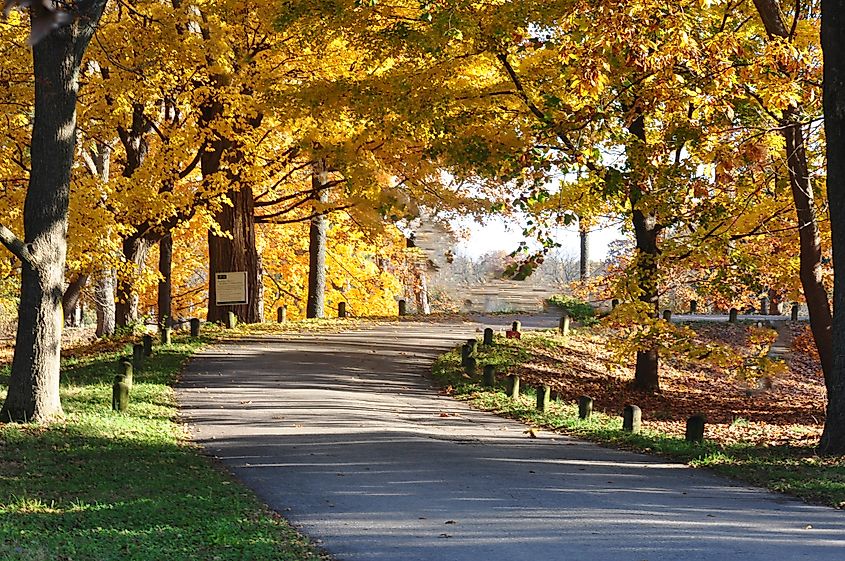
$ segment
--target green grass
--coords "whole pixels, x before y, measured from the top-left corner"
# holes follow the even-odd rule
[[[117,359],[130,349],[63,361],[61,395],[66,419],[46,426],[0,424],[0,561],[92,560],[150,561],[175,559],[221,561],[258,559],[271,561],[321,559],[320,553],[278,516],[266,510],[259,501],[187,442],[182,426],[175,422],[176,406],[172,386],[184,363],[205,341],[181,338],[168,348],[157,347],[135,380],[127,413],[111,412],[111,381],[117,370]]]
[[[478,408],[521,421],[532,426],[557,431],[607,445],[637,451],[656,454],[697,467],[711,469],[721,474],[817,503],[841,508],[845,507],[845,458],[826,458],[817,456],[812,448],[783,446],[757,447],[745,444],[723,445],[716,442],[690,443],[681,438],[647,430],[634,434],[623,431],[621,418],[594,411],[589,420],[579,420],[577,404],[553,402],[546,413],[536,410],[536,394],[531,387],[523,387],[519,398],[514,400],[505,394],[503,381],[495,388],[483,387],[478,378],[468,379],[461,368],[460,347],[439,356],[433,367],[434,379],[440,386],[453,388],[452,395]],[[480,373],[484,364],[495,364],[498,372],[506,371],[529,360],[532,348],[556,344],[551,338],[541,333],[531,333],[519,342],[497,338],[492,348],[479,347],[477,357]]]

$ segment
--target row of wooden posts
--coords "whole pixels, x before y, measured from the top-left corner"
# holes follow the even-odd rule
[[[760,302],[760,310],[759,315],[769,315],[768,310],[769,301],[768,298],[762,298]],[[793,303],[790,312],[790,317],[791,321],[798,321],[799,307],[798,303]],[[729,317],[728,321],[736,324],[739,312],[736,307],[729,310]],[[689,314],[693,315],[697,313],[697,301],[691,299],[689,308],[690,308]],[[666,308],[662,315],[664,320],[670,321],[672,317],[672,310]],[[613,299],[611,303],[612,308],[615,309],[621,302],[617,299]]]
[[[284,305],[277,308],[277,323],[285,323],[287,320],[287,306]],[[347,304],[344,300],[338,303],[337,312],[337,318],[347,318],[348,316]],[[398,316],[407,316],[407,301],[401,298],[398,302]]]
[[[133,385],[134,374],[141,371],[146,357],[152,356],[153,350],[153,337],[149,334],[142,336],[142,342],[133,345],[131,358],[122,358],[118,365],[118,374],[114,377],[112,389],[112,410],[124,412],[128,408],[131,390]],[[169,346],[172,342],[172,328],[165,327],[160,330],[160,341],[162,345]],[[196,318],[189,319],[191,337],[199,337],[201,321]]]
[[[462,367],[467,375],[473,377],[477,374],[478,364],[476,357],[478,350],[478,339],[471,338],[462,346],[461,359]],[[627,405],[623,411],[623,430],[632,433],[639,433],[642,425],[642,411],[637,405]],[[535,387],[537,411],[548,412],[552,401],[559,401],[559,395],[548,385],[542,384]],[[702,415],[695,415],[687,419],[685,439],[691,442],[702,442],[704,433],[705,419]],[[579,419],[586,420],[590,418],[593,408],[593,399],[588,396],[580,396],[577,401]],[[515,401],[520,395],[520,377],[516,374],[511,374],[506,377],[506,394]],[[482,370],[482,385],[491,388],[496,386],[496,374],[494,365],[486,364]],[[563,336],[568,335],[570,328],[570,317],[565,313],[559,321],[559,331]],[[492,328],[486,328],[483,333],[482,346],[489,347],[494,344]],[[521,323],[515,320],[507,333],[510,338],[517,338],[511,334],[521,335]]]

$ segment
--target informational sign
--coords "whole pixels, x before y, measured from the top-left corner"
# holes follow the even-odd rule
[[[247,285],[246,272],[227,272],[223,273],[216,273],[215,277],[216,287],[216,305],[220,306],[242,304],[247,304]]]

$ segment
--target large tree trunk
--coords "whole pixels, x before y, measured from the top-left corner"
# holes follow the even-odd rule
[[[69,191],[76,133],[76,107],[79,67],[82,56],[102,13],[106,1],[81,1],[75,5],[79,15],[71,24],[54,29],[33,46],[33,61],[35,89],[34,119],[30,151],[31,171],[24,209],[24,245],[17,244],[17,255],[22,258],[21,289],[16,343],[7,395],[0,414],[1,420],[42,422],[62,413],[59,394],[60,356],[62,326],[61,310],[67,243],[66,237]],[[33,28],[44,28],[45,8],[37,7],[32,10]]]
[[[115,291],[115,272],[110,269],[101,272],[97,279],[95,286],[95,304],[97,319],[97,324],[95,332],[97,337],[111,336],[115,333],[116,321],[116,312],[115,308],[116,304]]]
[[[830,217],[834,272],[834,285],[832,335],[832,368],[825,375],[828,402],[825,425],[818,450],[824,454],[845,454],[845,59],[842,55],[845,50],[845,0],[822,0],[821,42],[824,54],[824,122],[827,146],[827,188]]]
[[[658,291],[659,270],[658,265],[659,252],[658,241],[660,226],[653,213],[643,211],[638,205],[642,197],[641,182],[645,179],[634,174],[630,187],[630,200],[636,245],[636,259],[635,263],[638,287],[640,291],[639,300],[648,304],[655,314],[659,312]],[[659,369],[657,347],[637,351],[634,384],[636,388],[646,391],[659,391]],[[646,142],[644,117],[640,114],[629,126],[629,132],[642,143]],[[632,157],[629,165],[636,166],[636,157]]]
[[[173,246],[172,235],[169,233],[159,241],[159,266],[158,268],[161,278],[158,284],[157,300],[158,314],[158,324],[162,327],[168,327],[172,325],[172,256]]]
[[[239,190],[229,191],[228,196],[233,205],[224,205],[215,217],[220,229],[232,237],[220,237],[210,230],[208,235],[209,251],[209,299],[207,320],[211,322],[221,321],[229,310],[234,311],[241,323],[257,323],[261,320],[259,290],[261,280],[259,272],[258,255],[255,239],[255,225],[253,193],[251,187],[243,187]],[[218,272],[247,272],[247,305],[220,306],[216,305],[217,292],[215,279]]]
[[[131,266],[131,272],[129,276],[119,274],[117,284],[115,311],[117,325],[123,327],[131,325],[139,319],[139,296],[135,287],[136,278],[143,272],[150,247],[153,242],[150,238],[136,234],[123,238],[122,248],[124,260]]]
[[[314,205],[315,216],[311,219],[309,231],[309,265],[308,288],[306,311],[306,318],[324,318],[326,275],[326,254],[328,219],[323,213],[322,205]],[[328,179],[325,163],[321,161],[314,165],[312,179],[313,199],[319,203],[325,204],[328,200],[328,190],[326,186]]]

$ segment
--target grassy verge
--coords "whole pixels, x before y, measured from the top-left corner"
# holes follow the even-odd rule
[[[522,421],[532,426],[561,432],[596,442],[637,451],[659,454],[694,467],[705,467],[725,475],[813,502],[841,508],[845,507],[845,458],[825,458],[817,456],[810,446],[757,446],[741,443],[727,444],[709,440],[699,443],[690,443],[681,438],[645,428],[639,434],[623,432],[621,417],[594,411],[589,420],[579,420],[577,405],[573,403],[553,402],[546,413],[536,410],[536,394],[532,388],[523,386],[521,397],[515,400],[504,394],[504,380],[499,379],[495,388],[483,387],[479,378],[468,378],[461,367],[461,355],[459,347],[439,357],[432,368],[435,381],[455,397],[466,401],[477,408]],[[526,337],[519,341],[497,338],[492,348],[479,347],[477,358],[480,373],[484,364],[494,364],[498,373],[511,371],[530,360],[535,350],[557,344],[552,336],[537,334]]]
[[[125,414],[111,412],[111,383],[119,356],[127,354],[126,347],[63,361],[61,393],[66,419],[46,426],[0,424],[0,560],[130,560],[145,561],[178,559],[219,561],[257,559],[270,561],[322,559],[321,554],[279,517],[266,510],[252,494],[232,480],[186,441],[182,426],[175,422],[176,405],[172,386],[185,360],[207,341],[184,338],[167,347],[158,347],[135,378],[129,409]],[[0,386],[0,399],[6,391]]]

